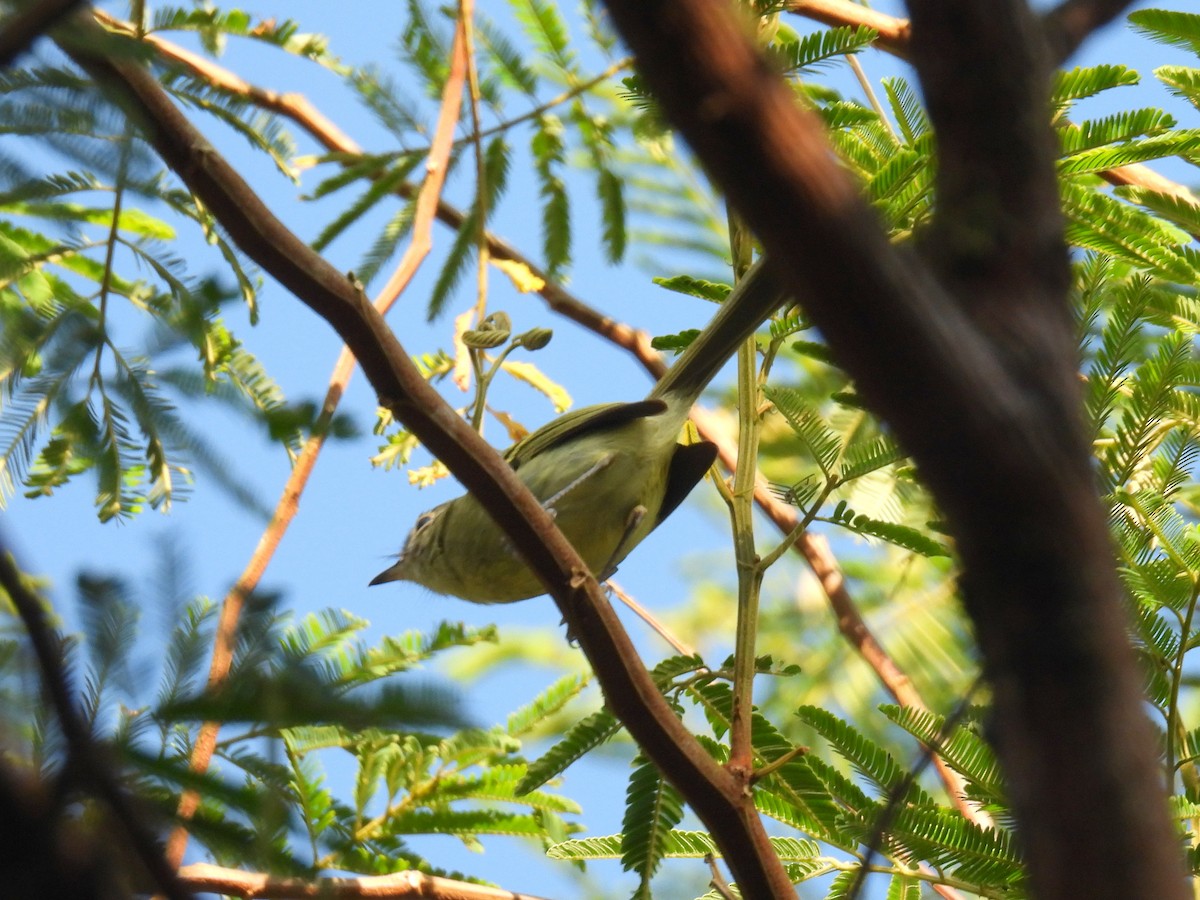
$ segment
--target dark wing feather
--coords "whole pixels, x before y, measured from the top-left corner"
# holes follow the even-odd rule
[[[688,445],[677,445],[668,473],[667,485],[662,505],[659,511],[655,526],[661,523],[683,500],[703,477],[715,461],[718,452],[717,445],[706,441]]]

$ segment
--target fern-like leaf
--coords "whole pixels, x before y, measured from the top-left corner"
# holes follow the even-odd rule
[[[650,894],[649,881],[657,870],[666,851],[664,844],[666,837],[683,817],[683,799],[673,787],[663,780],[654,764],[643,760],[635,768],[631,775],[627,790],[621,847],[621,858],[623,869],[636,873],[639,878],[639,886],[634,896],[648,898]]]
[[[796,715],[830,742],[833,747],[853,768],[874,785],[886,796],[897,790],[908,776],[887,751],[870,741],[852,726],[825,710],[815,706],[802,706],[796,711]],[[919,786],[913,783],[902,801],[932,806],[932,800]]]
[[[568,729],[564,737],[541,757],[529,765],[528,770],[517,788],[518,793],[534,790],[560,774],[588,752],[613,737],[623,727],[608,709],[601,709],[583,719]]]
[[[1055,74],[1052,87],[1052,103],[1063,108],[1075,100],[1087,98],[1119,86],[1139,84],[1140,78],[1137,72],[1121,65],[1105,65],[1087,67],[1080,67],[1067,71],[1060,71]]]
[[[508,716],[507,730],[510,735],[519,736],[526,734],[564,707],[568,702],[580,694],[589,681],[588,675],[571,673],[563,676],[528,704]]]
[[[842,450],[841,438],[825,424],[824,419],[800,391],[790,388],[768,388],[764,391],[767,397],[784,417],[794,432],[806,446],[818,466],[827,479],[835,476],[835,467]]]
[[[877,31],[862,25],[838,27],[820,30],[796,39],[790,33],[769,49],[786,72],[795,72],[812,69],[831,62],[840,57],[859,52],[871,45],[878,36]]]

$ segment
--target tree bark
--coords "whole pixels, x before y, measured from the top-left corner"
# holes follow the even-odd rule
[[[1047,99],[1048,71],[1037,21],[1022,2],[912,0],[912,51],[936,128],[941,155],[935,217],[922,255],[892,246],[821,138],[817,118],[796,106],[790,90],[755,50],[752,28],[718,0],[606,0],[612,15],[661,105],[759,238],[867,399],[911,451],[955,533],[963,567],[962,594],[976,627],[993,691],[996,745],[1010,784],[1036,895],[1045,898],[1183,898],[1186,889],[1151,729],[1141,707],[1140,677],[1125,632],[1126,622],[1104,515],[1092,482],[1090,449],[1081,415],[1075,344],[1068,305],[1069,269],[1058,207]]]

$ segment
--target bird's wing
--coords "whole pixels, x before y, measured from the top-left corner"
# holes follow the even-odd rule
[[[638,418],[661,414],[667,410],[667,403],[659,398],[627,403],[616,402],[585,407],[565,413],[533,432],[506,451],[504,457],[514,469],[519,469],[521,465],[546,450],[592,431],[616,426]]]

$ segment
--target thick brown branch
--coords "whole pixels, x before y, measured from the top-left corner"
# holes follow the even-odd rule
[[[839,631],[876,674],[887,691],[902,705],[925,708],[924,702],[909,679],[870,632],[847,589],[828,544],[804,534],[792,547],[806,559],[827,594]],[[216,63],[153,34],[145,38],[166,59],[184,67],[208,81],[295,121],[331,152],[360,155],[363,149],[299,94],[276,92],[250,83]],[[667,371],[660,355],[652,346],[648,334],[605,316],[564,289],[561,284],[548,278],[531,259],[490,231],[486,234],[490,256],[525,264],[544,283],[538,292],[553,311],[629,352],[653,378],[660,378]],[[893,19],[844,0],[815,0],[805,6],[811,16],[825,8],[829,17],[850,11],[881,32],[881,44],[898,49],[908,45],[908,21]],[[723,463],[732,471],[737,457],[728,430],[720,421],[698,409],[693,418],[702,437],[719,445]],[[755,491],[755,502],[784,535],[791,532],[797,523],[794,509],[779,502],[764,485]],[[952,799],[967,818],[984,823],[987,818],[965,801],[963,780],[939,758],[934,761]],[[451,228],[459,228],[466,217],[460,210],[438,198],[437,217]],[[132,27],[97,10],[97,19],[132,35]],[[411,186],[404,184],[397,190],[402,196],[410,196]],[[303,468],[304,455],[296,467]]]
[[[25,4],[24,8],[8,16],[0,26],[0,67],[8,66],[21,54],[27,51],[37,38],[52,28],[65,16],[80,4],[80,0],[34,0]]]
[[[593,577],[543,509],[501,458],[451,410],[422,378],[380,316],[350,282],[284,227],[232,167],[201,137],[146,71],[124,62],[92,55],[95,24],[78,20],[80,40],[63,41],[64,49],[126,107],[162,158],[213,213],[241,249],[332,326],[353,351],[382,400],[429,449],[445,463],[505,529],[513,544],[550,591],[597,673],[608,703],[644,750],[688,800],[713,835],[748,897],[785,897],[793,894],[787,875],[771,849],[759,817],[738,782],[716,764],[679,721],[658,692]]]
[[[1069,58],[1093,32],[1108,24],[1125,10],[1131,4],[1131,0],[1065,0],[1043,16],[1043,31],[1052,59],[1056,62],[1061,62]]]
[[[756,233],[866,397],[912,452],[957,536],[965,571],[963,586],[995,692],[998,744],[1029,853],[1034,890],[1042,897],[1180,897],[1183,884],[1148,723],[1140,708],[1139,678],[1126,640],[1120,590],[1112,568],[1106,525],[1092,485],[1089,448],[1080,424],[1072,338],[1067,323],[1063,253],[1057,227],[1044,117],[1037,108],[987,107],[1013,65],[1036,64],[1029,23],[1015,3],[914,2],[914,52],[923,67],[963,83],[963,94],[938,96],[944,114],[994,116],[1007,133],[958,124],[951,138],[974,168],[1006,178],[1003,188],[1029,204],[1029,234],[1019,234],[1011,218],[1011,199],[951,181],[951,222],[971,221],[977,244],[957,245],[940,258],[945,284],[889,243],[821,139],[819,124],[757,53],[748,29],[724,3],[701,0],[607,0],[613,18],[665,111]],[[1016,103],[1037,104],[1037,72],[1015,86]],[[1015,159],[1006,164],[993,154],[1012,143]],[[1001,318],[1003,291],[1010,295],[1010,320]],[[973,145],[987,136],[1001,139],[995,149]],[[960,26],[950,34],[936,24],[939,16]],[[965,289],[992,286],[995,294],[981,297]],[[973,200],[989,200],[997,206],[971,209]]]

